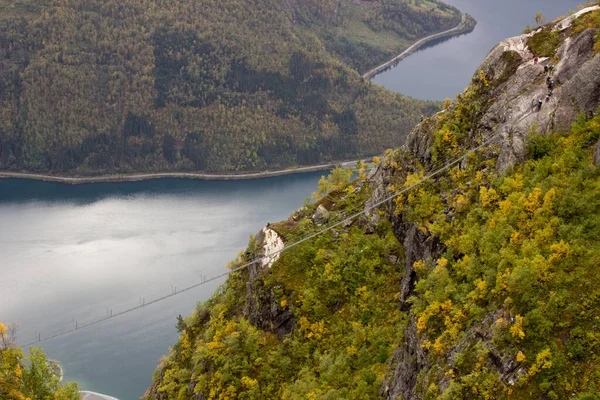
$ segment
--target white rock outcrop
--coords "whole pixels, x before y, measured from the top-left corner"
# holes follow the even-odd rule
[[[270,268],[273,264],[280,257],[280,253],[284,247],[284,243],[278,233],[272,229],[266,227],[261,230],[262,244],[262,252],[264,252],[264,255],[261,260],[261,268]]]
[[[596,10],[600,9],[600,6],[590,6],[592,7],[587,7],[565,18],[558,23],[553,29],[555,31],[563,31],[567,29],[572,25],[573,21],[581,16],[590,12]]]

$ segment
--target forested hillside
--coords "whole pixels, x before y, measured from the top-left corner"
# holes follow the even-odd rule
[[[388,151],[368,177],[361,169],[355,182],[339,170],[319,183],[318,201],[297,211],[289,219],[264,227],[231,267],[259,258],[261,262],[230,275],[225,285],[207,303],[199,305],[192,315],[179,321],[180,340],[159,366],[146,397],[150,399],[370,399],[597,399],[600,386],[600,290],[600,98],[600,8],[547,26],[532,33],[501,42],[484,61],[468,88],[444,111],[418,125],[403,148]],[[276,237],[288,245],[328,227],[333,229],[285,251],[275,261],[266,256]],[[550,98],[538,107],[537,99],[548,92],[545,82],[557,80]],[[539,50],[540,37],[554,37],[552,43]],[[449,166],[432,179],[420,181],[443,165]],[[549,81],[543,66],[554,65]],[[345,220],[359,211],[365,214],[352,220]]]
[[[381,61],[417,38],[455,25],[461,17],[457,10],[433,1],[409,0],[354,1],[350,0],[217,0],[0,0],[0,168],[69,174],[175,170],[230,171],[256,170],[360,157],[401,142],[420,114],[435,112],[438,103],[422,102],[397,95],[363,81],[353,67],[362,70]]]

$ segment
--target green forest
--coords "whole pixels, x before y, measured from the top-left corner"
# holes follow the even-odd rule
[[[441,165],[487,142],[495,134],[477,128],[481,117],[492,103],[494,87],[499,84],[481,70],[454,103],[422,124],[430,135],[430,162],[404,149],[390,150],[378,160],[376,178],[368,179],[360,166],[355,180],[339,169],[320,181],[316,202],[305,206],[286,220],[270,225],[288,245],[335,224],[334,228],[283,253],[269,269],[251,268],[234,272],[211,300],[198,306],[191,316],[179,320],[180,339],[155,372],[154,384],[145,395],[149,399],[186,399],[195,396],[208,399],[376,399],[386,394],[398,361],[414,375],[415,398],[429,399],[562,399],[597,400],[600,389],[600,289],[600,167],[593,163],[593,149],[600,146],[600,114],[582,115],[568,130],[541,135],[533,124],[525,142],[525,159],[500,175],[495,167],[501,147],[492,141],[436,177],[418,186],[411,187]],[[262,256],[257,247],[262,241],[251,238],[247,249],[229,266],[233,268]],[[349,222],[341,222],[363,209],[375,193],[378,199],[398,195],[378,209]],[[413,245],[434,249],[429,256],[419,257],[405,267],[416,250],[405,246],[410,231]],[[589,22],[595,30],[600,12],[593,12],[576,24],[573,33]],[[414,287],[404,294],[403,282],[407,277]],[[600,38],[594,29],[596,47]]]
[[[533,398],[593,400],[600,385],[600,338],[596,329],[600,314],[600,293],[598,289],[600,254],[600,169],[591,163],[591,149],[600,137],[600,116],[587,121],[584,117],[570,131],[544,137],[532,133],[528,145],[528,160],[503,177],[484,170],[496,160],[479,155],[469,157],[468,168],[455,167],[441,179],[412,190],[397,200],[394,214],[438,238],[446,249],[440,258],[415,262],[418,279],[410,313],[401,312],[398,300],[402,270],[394,263],[405,255],[388,218],[383,218],[371,231],[361,223],[339,228],[288,251],[256,281],[252,299],[246,298],[248,272],[232,273],[222,290],[179,324],[181,338],[155,374],[155,384],[146,396],[153,399],[185,399],[200,393],[210,399],[238,398],[243,399],[358,399],[377,398],[394,350],[402,342],[407,324],[412,319],[432,367],[419,375],[419,391],[425,399],[518,399]],[[373,189],[361,179],[331,193],[309,209],[271,227],[291,242],[319,230],[310,218],[318,204],[335,204],[330,211],[330,225],[359,210]],[[269,323],[257,327],[249,321],[247,310],[251,301],[267,302],[281,313],[293,314],[295,328],[281,338]],[[398,191],[424,176],[415,159],[413,173],[401,173],[407,155],[395,150],[382,163],[397,170],[399,178],[390,184],[390,192]],[[503,383],[491,359],[493,355],[514,361],[525,371],[511,387]],[[253,259],[253,241],[244,255],[232,266]],[[485,329],[484,339],[471,339],[473,329]],[[446,389],[442,392],[438,385],[446,380]]]
[[[0,169],[63,174],[97,174],[151,171],[253,171],[370,156],[401,143],[420,115],[434,113],[440,104],[413,100],[364,81],[358,73],[387,59],[416,39],[456,25],[461,15],[456,9],[434,1],[412,0],[382,0],[357,2],[350,0],[249,0],[0,0]]]

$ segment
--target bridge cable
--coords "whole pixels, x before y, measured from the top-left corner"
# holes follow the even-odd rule
[[[489,139],[449,163],[438,169],[398,192],[340,221],[273,252],[231,269],[230,270],[201,281],[169,294],[141,304],[90,322],[76,325],[76,327],[48,336],[43,337],[39,336],[37,340],[18,346],[22,348],[62,336],[103,322],[129,313],[148,306],[165,300],[209,283],[216,281],[229,275],[247,268],[254,264],[258,263],[267,257],[270,258],[310,240],[332,230],[337,227],[347,223],[364,214],[371,211],[429,180],[464,160],[470,155],[478,151],[485,146],[492,143],[497,137],[496,134]]]

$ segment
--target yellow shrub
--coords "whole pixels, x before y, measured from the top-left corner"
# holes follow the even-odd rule
[[[496,191],[492,188],[488,189],[484,186],[483,185],[480,189],[480,197],[482,204],[483,207],[490,207],[492,206],[498,201],[499,197]]]
[[[516,316],[516,321],[510,328],[510,332],[513,337],[514,338],[518,341],[522,340],[525,336],[525,333],[523,329],[523,317],[519,315]]]

